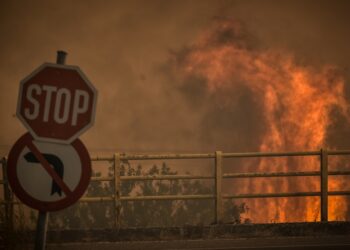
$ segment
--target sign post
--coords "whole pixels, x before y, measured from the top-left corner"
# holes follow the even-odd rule
[[[9,183],[16,196],[26,205],[38,210],[38,216],[35,243],[35,250],[41,250],[45,249],[46,236],[49,212],[63,209],[75,203],[84,193],[88,186],[91,175],[91,162],[89,154],[83,143],[77,138],[94,124],[97,91],[78,66],[64,66],[67,53],[59,50],[57,54],[56,64],[45,63],[20,82],[17,109],[17,115],[29,132],[18,139],[11,149],[8,158],[7,170]]]
[[[35,250],[44,250],[46,247],[46,239],[47,233],[48,221],[49,213],[44,211],[38,211],[37,225],[35,243]],[[67,53],[63,51],[57,51],[57,55],[56,62],[58,64],[64,64]]]
[[[46,212],[39,211],[38,214],[37,225],[35,243],[35,250],[44,250],[46,247],[46,237],[47,233],[48,219],[49,214],[50,213]]]

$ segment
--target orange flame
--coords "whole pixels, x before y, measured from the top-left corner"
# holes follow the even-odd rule
[[[344,96],[344,80],[335,67],[327,65],[322,67],[314,67],[297,64],[291,54],[284,51],[269,49],[270,50],[252,49],[238,22],[230,20],[221,20],[200,37],[188,51],[180,69],[183,76],[194,76],[204,79],[209,93],[225,90],[233,90],[241,84],[249,88],[257,102],[263,107],[265,124],[267,124],[267,130],[263,136],[259,147],[262,152],[270,151],[274,152],[315,150],[325,146],[327,129],[331,122],[330,111],[335,108],[340,110],[343,115],[347,116],[348,106]],[[250,209],[247,216],[255,222],[260,222],[273,220],[282,222],[291,221],[312,221],[319,220],[319,197],[307,197],[304,203],[288,198],[249,200]],[[249,193],[278,192],[282,190],[292,191],[294,185],[304,186],[309,191],[319,190],[319,180],[315,179],[289,183],[285,179],[272,185],[270,180],[254,181],[246,180],[244,185],[236,191],[242,193]],[[285,158],[274,159],[260,159],[257,172],[293,171],[292,166],[288,166],[289,161]],[[329,220],[344,219],[345,199],[338,197],[335,202],[330,203],[329,210]],[[294,163],[303,167],[302,171],[315,170],[319,163],[318,158],[296,159]],[[339,187],[338,183],[332,180],[329,187]]]

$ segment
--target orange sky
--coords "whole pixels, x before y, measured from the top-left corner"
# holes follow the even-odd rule
[[[99,91],[99,96],[95,126],[83,135],[82,140],[91,151],[159,151],[211,151],[219,149],[230,151],[255,151],[259,147],[250,139],[248,128],[257,133],[262,129],[252,121],[245,122],[237,118],[242,114],[240,110],[221,110],[208,100],[199,105],[195,104],[205,95],[196,88],[181,88],[171,70],[171,59],[174,54],[179,57],[184,48],[191,45],[198,36],[217,18],[232,17],[239,20],[252,38],[254,46],[265,49],[276,48],[284,49],[295,55],[298,63],[308,65],[332,64],[340,68],[347,80],[345,84],[345,96],[349,99],[350,36],[348,31],[350,4],[346,1],[182,1],[15,1],[5,0],[0,2],[0,112],[2,119],[0,126],[0,154],[7,154],[9,148],[26,130],[15,116],[19,81],[42,63],[55,61],[56,50],[60,49],[68,51],[67,64],[79,65]],[[350,137],[350,130],[342,120],[335,122],[330,130],[329,144],[339,148],[350,148],[350,142],[344,139]],[[243,143],[231,142],[230,136]],[[211,122],[214,118],[221,123]]]

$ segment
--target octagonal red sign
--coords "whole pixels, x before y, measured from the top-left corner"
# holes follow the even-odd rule
[[[93,125],[95,117],[95,111],[97,95],[97,91],[78,66],[71,66],[45,63],[20,82],[19,96],[18,98],[17,115],[35,139],[45,141],[63,143],[70,143],[85,131]]]

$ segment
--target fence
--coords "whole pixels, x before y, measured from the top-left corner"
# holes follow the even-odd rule
[[[114,202],[115,210],[115,223],[117,227],[120,221],[121,201],[152,200],[181,200],[210,199],[215,200],[215,223],[221,223],[223,216],[223,199],[252,198],[294,197],[319,196],[320,200],[321,222],[328,222],[328,196],[335,196],[350,195],[350,191],[328,191],[328,176],[339,176],[350,175],[350,171],[346,170],[340,171],[328,171],[328,156],[333,155],[350,155],[350,151],[328,151],[322,148],[320,151],[268,153],[261,152],[253,153],[224,153],[218,150],[214,153],[202,154],[162,154],[156,155],[134,154],[121,154],[117,153],[110,157],[94,157],[91,161],[109,161],[113,162],[114,176],[110,177],[92,177],[91,181],[109,181],[114,182],[114,191],[112,196],[100,197],[82,197],[79,202],[91,202],[110,201]],[[222,180],[228,178],[262,178],[285,177],[291,177],[294,176],[320,176],[320,191],[316,192],[271,193],[222,195]],[[214,175],[167,175],[145,176],[120,176],[120,169],[122,162],[136,160],[176,160],[179,159],[215,159],[214,169],[215,167]],[[290,172],[266,172],[244,173],[223,173],[223,158],[230,158],[272,157],[293,157],[296,156],[318,156],[320,164],[320,171]],[[181,179],[205,179],[214,180],[215,190],[214,194],[196,195],[171,195],[149,196],[137,196],[133,197],[121,195],[121,182],[124,181],[136,180],[140,181],[145,180],[178,180]],[[19,202],[14,201],[13,196],[9,187],[6,176],[6,158],[3,158],[1,162],[3,167],[3,180],[0,180],[0,184],[4,185],[4,200],[0,201],[5,207],[5,218],[11,223],[13,215],[13,205]]]

